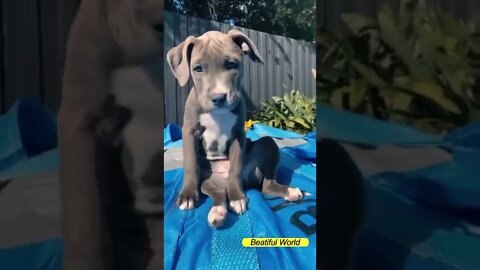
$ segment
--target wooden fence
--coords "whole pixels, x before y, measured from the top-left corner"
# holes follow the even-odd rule
[[[65,43],[68,31],[79,4],[80,0],[52,0],[48,1],[36,0],[0,0],[0,28],[2,32],[0,36],[0,113],[5,112],[18,98],[30,97],[37,98],[45,104],[54,110],[58,108],[60,97],[61,79],[64,59]]]
[[[198,36],[209,30],[215,30],[226,32],[233,28],[241,31],[251,38],[258,48],[261,55],[265,61],[264,65],[255,63],[245,58],[245,65],[243,85],[248,98],[247,105],[251,108],[259,105],[261,100],[271,100],[271,96],[281,95],[294,89],[300,91],[309,96],[313,97],[315,92],[315,81],[310,70],[316,66],[316,53],[314,44],[307,42],[238,27],[233,27],[229,25],[165,11],[165,32],[164,36],[165,42],[165,55],[168,50],[183,41],[190,35]],[[164,67],[165,77],[165,116],[167,122],[182,123],[183,114],[185,101],[191,86],[179,87],[166,62]]]

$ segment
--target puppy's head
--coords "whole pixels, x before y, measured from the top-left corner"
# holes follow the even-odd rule
[[[163,32],[163,12],[164,0],[105,0],[106,6],[108,24],[114,40],[122,51],[126,58],[131,59],[136,59],[146,57],[150,55],[162,52]]]
[[[248,37],[238,30],[231,30],[226,34],[216,31],[207,32],[199,37],[195,37],[191,36],[177,46],[169,50],[167,54],[167,60],[173,73],[181,86],[186,85],[189,79],[192,79],[199,103],[203,110],[210,111],[221,108],[233,109],[237,105],[241,98],[241,90],[240,85],[243,74],[243,56],[248,55],[252,61],[264,63],[256,47]]]

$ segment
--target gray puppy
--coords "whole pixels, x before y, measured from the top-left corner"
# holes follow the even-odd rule
[[[279,161],[279,150],[273,139],[265,137],[253,142],[245,138],[244,123],[246,119],[246,107],[241,91],[241,81],[243,74],[243,56],[247,55],[255,62],[264,63],[256,47],[248,37],[238,30],[231,30],[227,34],[216,31],[209,31],[198,37],[191,36],[177,46],[168,51],[167,60],[175,77],[181,86],[185,86],[191,77],[194,85],[187,98],[182,131],[183,139],[184,173],[183,186],[178,198],[177,203],[181,209],[193,209],[198,201],[198,191],[200,186],[201,191],[213,199],[213,205],[208,215],[208,222],[213,227],[221,226],[227,217],[227,203],[236,214],[243,214],[247,209],[247,199],[244,192],[245,187],[261,187],[263,193],[282,197],[290,201],[303,199],[303,194],[299,189],[279,184],[275,180],[275,174]]]

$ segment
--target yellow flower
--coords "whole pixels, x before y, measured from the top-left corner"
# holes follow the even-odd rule
[[[249,120],[245,122],[245,131],[246,131],[257,122],[259,121],[252,121],[250,118]]]

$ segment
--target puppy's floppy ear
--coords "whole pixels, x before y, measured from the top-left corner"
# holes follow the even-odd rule
[[[182,87],[186,85],[190,76],[190,72],[189,67],[191,54],[196,38],[191,36],[184,41],[175,47],[169,50],[167,54],[167,60],[172,71],[179,83]]]
[[[237,30],[233,29],[228,32],[228,34],[232,39],[242,50],[245,54],[249,55],[250,58],[255,62],[264,63],[264,61],[260,55],[254,43],[243,33]]]

